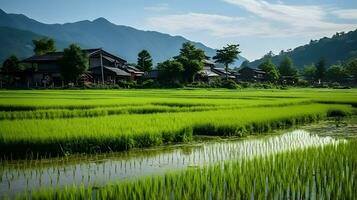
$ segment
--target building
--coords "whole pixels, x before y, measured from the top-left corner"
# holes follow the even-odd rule
[[[265,81],[266,79],[266,72],[265,72],[261,70],[248,67],[244,67],[238,70],[239,75],[237,76],[237,80],[240,81],[257,82]]]
[[[209,60],[206,59],[204,62],[204,66],[203,69],[198,72],[197,79],[200,79],[198,80],[209,82],[214,79],[219,77],[219,75],[211,70],[215,67],[215,64]]]
[[[132,66],[127,64],[127,61],[106,51],[101,48],[94,49],[88,49],[82,50],[87,53],[89,57],[89,67],[88,71],[84,77],[89,81],[95,83],[114,83],[118,81],[123,79],[130,80],[134,80],[141,77],[144,73]],[[31,64],[33,68],[36,68],[32,75],[31,80],[32,85],[40,85],[44,86],[52,84],[58,85],[62,83],[61,75],[61,71],[60,60],[63,56],[63,52],[52,52],[42,55],[35,55],[23,60],[22,63],[27,63]]]

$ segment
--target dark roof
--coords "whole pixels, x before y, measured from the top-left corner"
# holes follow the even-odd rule
[[[115,73],[116,75],[121,76],[131,76],[131,75],[123,70],[119,69],[119,68],[104,66],[104,68]]]
[[[251,70],[255,72],[256,73],[258,73],[265,74],[266,72],[262,70],[248,67],[245,67],[241,68],[237,71],[240,72],[243,70]]]
[[[52,52],[48,53],[44,55],[35,55],[31,57],[25,59],[20,62],[35,62],[52,61],[56,61],[62,57],[63,53],[64,52]]]
[[[35,55],[25,59],[20,62],[28,63],[45,62],[54,62],[61,58],[63,56],[63,52],[50,52],[43,55]],[[87,53],[89,56],[94,55],[98,52],[101,51],[102,51],[103,54],[114,58],[123,62],[125,62],[127,61],[123,59],[108,52],[103,50],[102,48],[95,48],[91,49],[84,49],[83,51]]]

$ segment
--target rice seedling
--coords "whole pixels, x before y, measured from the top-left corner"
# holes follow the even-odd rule
[[[110,183],[103,187],[89,186],[68,186],[63,189],[43,189],[18,196],[19,199],[66,199],[70,198],[77,199],[150,199],[355,199],[357,188],[357,176],[356,172],[357,162],[356,150],[357,144],[356,140],[331,143],[321,146],[312,146],[308,148],[294,150],[261,156],[257,156],[244,159],[222,162],[214,165],[171,172],[158,176],[153,176],[132,180]]]

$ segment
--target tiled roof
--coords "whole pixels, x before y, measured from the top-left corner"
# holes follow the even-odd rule
[[[131,76],[131,75],[123,70],[119,69],[119,68],[104,66],[104,68],[113,72],[117,74],[115,75],[122,76]]]

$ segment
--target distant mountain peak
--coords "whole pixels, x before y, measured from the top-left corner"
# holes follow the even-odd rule
[[[107,20],[107,19],[103,17],[99,17],[99,18],[93,20],[92,22],[101,23],[107,23],[111,24],[111,22]]]
[[[57,42],[62,41],[63,45],[57,45],[59,50],[71,43],[77,43],[86,48],[93,48],[102,47],[106,50],[125,59],[129,62],[136,62],[138,52],[145,48],[150,52],[155,64],[171,58],[179,53],[182,43],[190,41],[182,36],[172,36],[168,34],[155,31],[147,31],[139,30],[129,26],[117,25],[102,17],[92,20],[86,20],[61,24],[45,24],[19,14],[8,14],[0,10],[0,26],[13,28],[13,29],[1,34],[0,43],[4,48],[0,48],[0,60],[11,54],[15,54],[22,58],[32,53],[31,51],[21,52],[27,44],[31,44],[33,37],[47,36],[52,38]],[[192,42],[199,48],[205,51],[206,55],[212,57],[217,51],[197,42]],[[20,34],[23,40],[13,40],[11,32]],[[246,59],[242,58],[234,65],[238,66]],[[12,41],[9,45],[7,41]],[[23,30],[28,31],[30,32],[23,32]]]

